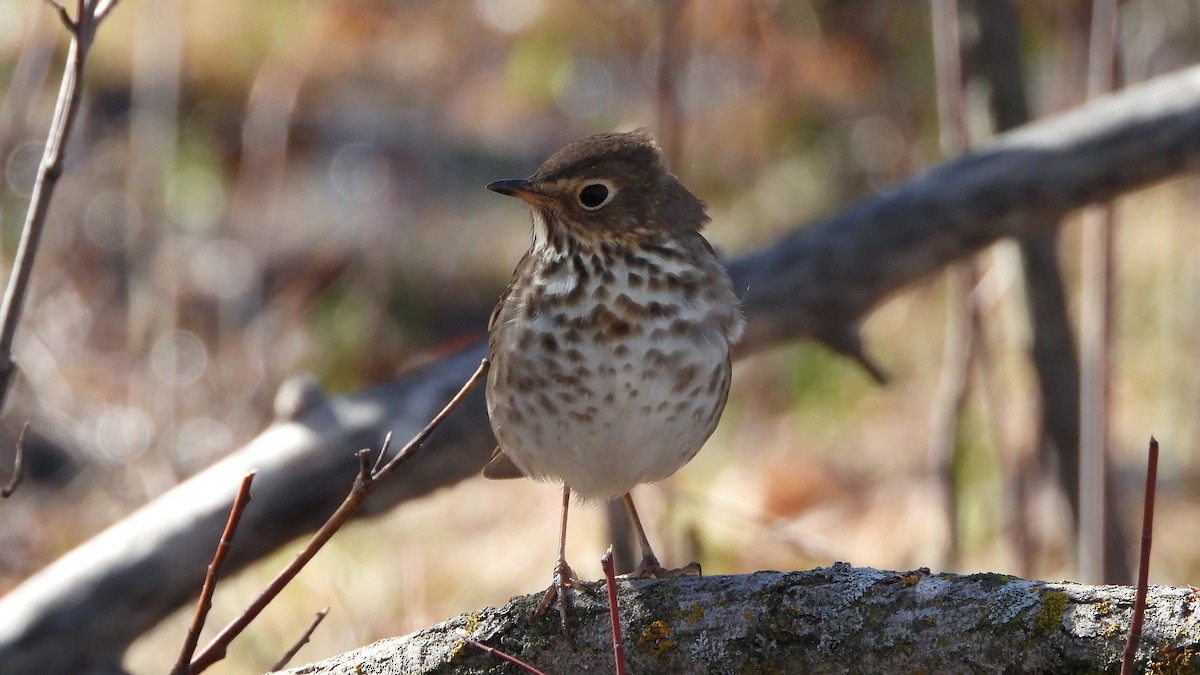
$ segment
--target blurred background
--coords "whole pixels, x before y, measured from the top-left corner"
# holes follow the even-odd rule
[[[19,424],[31,418],[36,432],[25,485],[0,507],[0,594],[97,532],[254,437],[270,420],[274,391],[287,378],[310,372],[330,394],[355,391],[482,338],[488,312],[529,240],[525,208],[481,189],[489,180],[527,176],[554,149],[590,133],[645,125],[659,132],[684,183],[710,204],[709,239],[728,256],[770,244],[783,233],[940,162],[929,4],[880,0],[617,1],[479,0],[472,2],[124,0],[101,28],[88,64],[84,104],[50,217],[15,355],[23,368],[0,434],[0,469],[6,477]],[[779,347],[740,361],[724,422],[697,459],[667,482],[641,489],[638,500],[664,564],[702,560],[706,574],[808,568],[841,560],[881,568],[1003,572],[1057,580],[1076,572],[1070,510],[1047,461],[1029,462],[1019,510],[1008,496],[1013,453],[1039,456],[1039,429],[1019,266],[1013,246],[1003,243],[980,257],[979,299],[988,341],[987,379],[996,395],[971,394],[953,440],[957,514],[945,516],[930,458],[930,419],[943,361],[946,282],[931,277],[885,303],[865,323],[867,348],[893,377],[878,387],[859,367],[808,341]],[[262,672],[327,604],[332,613],[294,663],[303,663],[546,586],[556,548],[558,489],[545,484],[473,480],[342,532],[233,647],[220,673]],[[1199,181],[1188,177],[1119,200],[1111,438],[1117,518],[1139,523],[1146,442],[1153,432],[1163,444],[1158,531],[1191,532],[1200,513],[1200,380],[1193,372],[1200,341]],[[66,38],[50,6],[33,0],[0,0],[0,259],[11,261],[57,92]],[[1089,2],[1016,1],[1023,72],[1035,117],[1073,107],[1085,100]],[[1200,8],[1189,0],[1131,0],[1120,4],[1119,80],[1132,83],[1200,61]],[[1200,578],[1200,544],[1191,536],[1156,538],[1151,582],[1183,586]],[[606,536],[602,509],[575,509],[567,556],[584,578],[597,578]],[[295,551],[289,549],[220,584],[209,626],[231,618]],[[128,663],[133,672],[163,672],[174,661],[190,615],[188,608],[137,644]],[[1079,223],[1062,225],[1062,261],[1073,317],[1078,307]],[[981,141],[993,133],[983,84],[968,78],[965,102],[971,133]],[[1011,522],[1020,514],[1026,545],[1013,545]],[[965,1],[964,42],[979,32]],[[948,554],[952,520],[959,551]]]

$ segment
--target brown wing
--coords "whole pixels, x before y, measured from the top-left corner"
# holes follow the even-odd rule
[[[496,447],[489,462],[484,468],[482,473],[485,478],[495,480],[523,478],[524,474],[520,470],[512,461],[499,447]]]
[[[489,344],[489,354],[493,360],[493,375],[499,365],[497,355],[493,354],[494,344],[494,329],[502,320],[502,315],[507,311],[515,311],[514,307],[510,306],[517,279],[528,274],[526,270],[534,264],[534,257],[531,250],[522,257],[514,271],[513,278],[500,296],[489,318],[488,324]],[[489,463],[483,468],[483,477],[490,479],[506,479],[521,478],[525,476],[498,446],[494,450]]]
[[[534,263],[535,258],[532,254],[532,251],[527,251],[518,263],[514,271],[513,276],[509,283],[499,297],[497,302],[491,313],[488,322],[488,333],[490,335],[498,321],[503,309],[508,303],[509,299],[513,292],[517,279],[528,274],[527,269],[531,267]]]
[[[504,290],[500,296],[489,317],[487,328],[488,335],[490,335],[496,323],[501,310],[512,291],[512,284],[510,283]]]

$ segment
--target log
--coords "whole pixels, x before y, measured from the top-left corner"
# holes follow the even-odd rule
[[[1114,672],[1119,669],[1134,598],[1134,588],[1031,581],[998,574],[967,575],[889,572],[837,563],[830,567],[800,572],[774,572],[619,583],[618,597],[629,671],[636,673],[966,673]],[[613,672],[614,658],[606,597],[602,581],[575,595],[573,646],[561,635],[555,614],[533,618],[538,595],[518,596],[504,606],[462,615],[405,636],[388,639],[308,665],[284,671],[290,675],[470,673],[511,673],[515,670],[465,642],[467,635],[548,673]],[[1151,587],[1147,622],[1156,626],[1139,647],[1137,672],[1194,672],[1200,665],[1200,639],[1192,623],[1200,604],[1193,588]]]

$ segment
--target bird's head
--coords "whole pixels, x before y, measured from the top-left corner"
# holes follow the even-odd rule
[[[530,205],[534,217],[535,247],[540,239],[553,248],[562,238],[588,245],[606,240],[679,229],[697,231],[707,222],[704,203],[686,190],[668,170],[662,152],[651,134],[643,128],[631,132],[598,134],[567,145],[547,159],[530,178],[497,181],[485,186],[490,190],[521,199]]]

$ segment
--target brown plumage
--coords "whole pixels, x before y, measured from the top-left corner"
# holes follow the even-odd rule
[[[488,414],[500,447],[483,473],[490,478],[529,477],[564,484],[562,531],[554,582],[541,609],[557,599],[566,626],[566,591],[576,578],[563,557],[567,506],[572,492],[586,502],[623,497],[642,541],[643,562],[632,576],[669,576],[681,572],[662,569],[648,544],[628,492],[636,485],[666,478],[690,460],[713,431],[724,407],[730,383],[730,347],[740,334],[743,321],[727,274],[700,231],[708,221],[704,204],[669,174],[661,152],[648,131],[597,135],[566,146],[551,157],[528,179],[497,181],[487,188],[526,201],[532,212],[533,240],[488,322],[491,366],[487,386]]]

